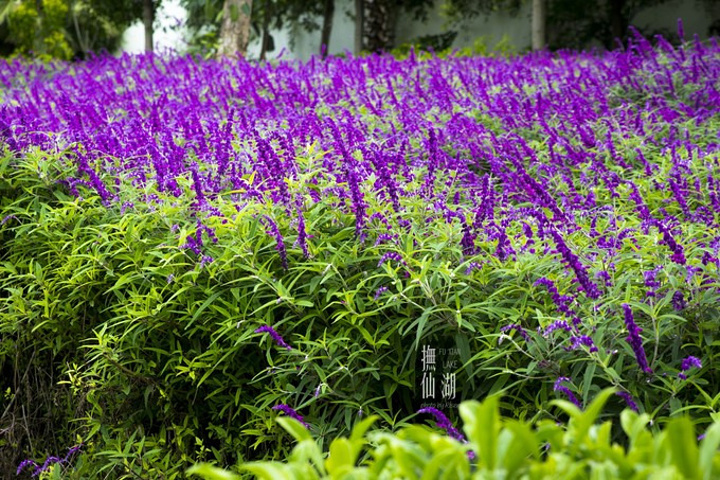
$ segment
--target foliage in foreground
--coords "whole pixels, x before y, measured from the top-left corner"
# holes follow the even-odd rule
[[[267,480],[290,479],[431,479],[442,478],[465,479],[596,479],[711,479],[720,476],[720,422],[713,423],[698,444],[691,421],[682,417],[673,418],[663,429],[647,430],[650,416],[627,409],[620,414],[620,424],[624,433],[622,445],[613,441],[613,423],[609,420],[598,424],[599,414],[613,390],[604,390],[583,412],[571,403],[560,400],[551,402],[569,415],[567,428],[548,419],[535,424],[501,417],[498,397],[490,397],[481,403],[474,401],[462,402],[460,410],[468,440],[439,434],[428,428],[414,425],[403,428],[396,434],[378,431],[365,434],[377,418],[371,417],[357,423],[349,438],[341,437],[333,440],[325,454],[300,421],[282,416],[277,421],[298,442],[284,462],[250,462],[240,466],[239,470]],[[204,463],[187,470],[207,480],[233,480],[241,477]]]

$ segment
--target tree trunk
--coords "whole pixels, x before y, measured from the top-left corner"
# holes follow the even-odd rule
[[[320,51],[321,58],[324,58],[328,55],[329,43],[332,30],[333,18],[335,7],[335,0],[324,0],[323,19],[321,34]]]
[[[145,36],[145,52],[152,52],[154,48],[153,36],[154,30],[153,31],[154,15],[154,9],[153,0],[143,0],[143,21]]]
[[[260,57],[261,61],[266,59],[266,55],[270,45],[270,41],[269,26],[271,14],[270,10],[271,6],[271,1],[267,0],[264,0],[262,31],[261,46]]]
[[[245,56],[249,39],[252,7],[252,0],[225,0],[224,3],[222,21],[217,54],[218,58],[223,57],[230,57]]]
[[[611,39],[610,37],[608,48],[612,48],[615,46],[616,38],[622,40],[626,33],[627,26],[623,14],[623,8],[625,4],[625,0],[609,0],[609,18]]]
[[[364,0],[355,0],[355,21],[354,44],[354,51],[355,55],[359,55],[364,48],[363,36],[364,38]]]
[[[38,16],[36,23],[36,25],[33,46],[35,54],[45,53],[45,46],[43,41],[45,36],[45,30],[44,32],[45,22],[45,13],[43,4],[41,0],[35,0],[35,6]]]
[[[365,0],[363,24],[364,32],[364,49],[372,52],[387,51],[394,48],[396,24],[399,8],[396,0]]]
[[[542,50],[546,45],[546,0],[533,0],[532,3],[532,50]]]

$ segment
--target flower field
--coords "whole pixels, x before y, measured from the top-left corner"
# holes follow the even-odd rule
[[[565,399],[583,410],[606,391],[601,419],[618,423],[625,408],[659,428],[681,413],[694,420],[681,426],[700,436],[719,414],[720,244],[720,45],[692,40],[678,46],[636,35],[623,49],[605,53],[542,52],[507,58],[415,55],[400,60],[388,55],[266,64],[145,56],[99,57],[82,64],[3,62],[0,66],[0,382],[2,389],[0,466],[35,458],[20,475],[32,475],[49,455],[67,478],[181,478],[189,465],[204,460],[227,468],[243,461],[284,459],[293,447],[292,437],[275,421],[281,415],[290,433],[305,425],[320,450],[370,414],[384,430],[424,423],[462,442],[457,404],[499,393],[498,413],[526,422],[567,420],[552,400]],[[425,368],[436,351],[438,370]]]

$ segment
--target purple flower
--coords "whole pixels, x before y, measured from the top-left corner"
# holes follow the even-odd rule
[[[551,333],[556,330],[561,329],[569,332],[573,329],[570,326],[567,321],[562,320],[558,320],[551,323],[541,334],[546,337]]]
[[[687,356],[681,363],[681,370],[683,371],[678,374],[678,377],[684,380],[688,379],[684,372],[689,370],[694,367],[697,368],[702,368],[702,364],[700,360],[696,357],[692,356]]]
[[[302,212],[299,206],[297,210],[298,222],[298,238],[296,243],[300,245],[302,251],[305,258],[310,258],[310,255],[307,244],[308,235],[306,229],[304,217]]]
[[[589,279],[587,271],[578,258],[569,248],[565,243],[560,234],[554,230],[551,230],[551,234],[560,253],[567,266],[573,270],[577,279],[588,298],[593,299],[598,299],[601,294],[597,286]]]
[[[263,218],[265,221],[269,230],[266,232],[270,235],[273,236],[276,241],[276,249],[280,256],[282,265],[284,269],[288,270],[287,254],[283,238],[278,228],[276,223],[268,216],[264,214]]]
[[[469,275],[471,274],[473,270],[481,268],[481,264],[473,261],[469,263],[465,271],[465,275]]]
[[[656,276],[663,267],[662,265],[661,265],[652,270],[644,271],[643,273],[645,285],[648,289],[646,296],[650,297],[654,297],[658,288],[660,287],[660,282],[656,280]]]
[[[272,338],[273,338],[277,345],[285,348],[288,350],[292,349],[284,340],[281,335],[276,332],[271,326],[265,325],[255,330],[255,333],[269,333]]]
[[[682,310],[686,307],[686,303],[684,299],[684,295],[683,292],[678,290],[673,294],[672,301],[673,308],[678,311]]]
[[[16,472],[16,475],[20,475],[20,474],[26,467],[31,466],[35,467],[36,469],[39,465],[34,461],[30,459],[24,459],[19,465]]]
[[[294,409],[289,406],[285,404],[281,404],[273,407],[272,406],[272,410],[282,411],[284,413],[288,416],[298,421],[302,424],[307,428],[309,428],[309,426],[304,420],[302,416],[297,413]]]
[[[553,391],[558,391],[563,393],[567,396],[569,400],[579,408],[582,408],[582,405],[573,392],[567,387],[561,384],[564,382],[571,382],[570,378],[566,377],[559,377],[554,384]]]
[[[520,336],[527,342],[530,341],[530,336],[521,325],[517,324],[510,324],[503,327],[499,330],[503,333],[510,331],[517,331]]]
[[[0,226],[4,225],[6,223],[11,219],[13,219],[19,221],[18,217],[14,215],[10,214],[12,215],[8,215],[1,220],[3,221],[0,221]]]
[[[660,221],[655,221],[654,223],[663,236],[663,239],[661,243],[663,243],[667,245],[673,253],[670,258],[674,262],[681,265],[685,265],[686,259],[684,255],[684,251],[682,246],[676,242],[669,229]]]
[[[461,240],[461,244],[462,250],[464,255],[469,256],[474,255],[478,252],[475,246],[475,240],[477,236],[469,225],[463,224],[462,228],[463,236]]]
[[[17,468],[16,475],[18,475],[25,469],[30,466],[35,467],[32,476],[36,477],[48,469],[51,465],[56,463],[63,464],[68,463],[77,452],[82,448],[82,444],[80,444],[70,448],[64,458],[60,458],[56,456],[48,456],[42,466],[33,460],[27,459],[22,461]]]
[[[383,254],[379,262],[378,263],[377,267],[379,267],[389,260],[392,260],[403,264],[404,265],[406,264],[404,260],[403,259],[401,254],[397,252],[388,252],[384,254]]]
[[[376,291],[374,296],[374,300],[377,301],[380,297],[382,294],[388,290],[388,287],[386,286],[380,286]]]
[[[648,365],[646,355],[642,344],[642,340],[640,336],[642,329],[635,323],[632,311],[629,305],[623,303],[622,308],[624,309],[625,323],[628,330],[628,337],[626,337],[626,341],[630,344],[635,354],[637,362],[640,367],[645,373],[650,374],[654,373]]]
[[[574,316],[574,311],[567,306],[573,301],[573,296],[560,295],[558,290],[553,281],[541,276],[534,284],[535,286],[542,285],[546,287],[551,295],[553,301],[559,311],[569,316]]]
[[[374,246],[377,246],[386,242],[393,240],[398,237],[397,236],[397,235],[387,233],[383,233],[383,234],[378,235],[376,242],[375,242]]]
[[[446,417],[444,413],[437,409],[433,407],[426,407],[426,408],[419,409],[417,413],[428,413],[434,416],[436,422],[436,426],[445,430],[449,436],[455,439],[464,443],[468,443],[465,438],[460,431],[453,426],[450,420]]]
[[[580,335],[576,336],[571,336],[570,339],[571,344],[568,350],[575,350],[581,346],[585,346],[589,347],[589,352],[592,353],[599,351],[597,347],[594,343],[591,337],[586,335]]]
[[[632,396],[629,392],[621,391],[619,391],[615,394],[619,396],[627,403],[628,408],[636,412],[639,412],[638,407]]]

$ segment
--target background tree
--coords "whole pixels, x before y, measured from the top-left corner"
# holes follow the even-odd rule
[[[546,46],[546,0],[532,0],[532,23],[531,42],[532,50],[540,50]]]
[[[63,59],[84,58],[89,52],[114,51],[119,47],[123,31],[134,21],[143,16],[143,4],[150,1],[151,13],[146,20],[146,47],[152,47],[152,22],[155,12],[160,4],[160,0],[0,0],[0,53],[7,55],[12,54],[34,55],[46,58],[58,58]]]
[[[397,22],[401,12],[407,13],[417,20],[427,20],[428,13],[434,6],[434,0],[355,0],[355,51],[365,50],[373,52],[390,50],[396,46],[395,37]]]
[[[549,0],[548,21],[552,26],[548,40],[551,48],[586,48],[591,45],[598,43],[608,49],[616,48],[618,39],[622,41],[626,40],[629,33],[628,28],[633,18],[643,10],[655,7],[666,2],[668,0],[595,0],[583,2],[578,2],[574,0]]]
[[[217,56],[224,57],[245,56],[250,34],[252,7],[252,0],[224,0],[223,12],[220,29]]]
[[[323,45],[329,45],[332,28],[332,18],[334,14],[335,0],[257,0],[252,4],[250,37],[259,36],[261,40],[261,57],[265,57],[266,53],[273,50],[274,40],[270,32],[275,29],[279,30],[287,27],[298,28],[310,32],[321,29],[321,54]],[[220,26],[223,15],[224,2],[220,0],[183,0],[182,4],[188,10],[188,18],[187,25],[192,33],[189,42],[191,53],[200,53],[217,52]]]
[[[532,13],[531,28],[532,48],[537,49],[548,45],[551,49],[564,48],[574,48],[579,49],[599,44],[609,49],[616,47],[616,39],[625,40],[628,35],[628,27],[633,17],[643,10],[657,6],[669,0],[532,0]],[[466,18],[503,11],[516,16],[525,0],[446,0],[444,7],[450,18],[458,22]],[[716,0],[697,0],[711,3]]]

